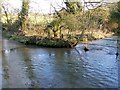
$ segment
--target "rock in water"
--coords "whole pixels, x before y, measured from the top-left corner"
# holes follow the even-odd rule
[[[86,47],[84,47],[84,51],[86,52],[90,50]]]

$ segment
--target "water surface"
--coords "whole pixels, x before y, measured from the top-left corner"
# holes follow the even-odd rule
[[[118,62],[116,58],[117,46],[117,37],[111,37],[113,38],[108,38],[100,40],[93,41],[88,44],[78,44],[75,48],[71,49],[63,48],[45,48],[34,46],[26,46],[11,40],[4,39],[0,39],[0,44],[4,46],[3,47],[0,52],[2,56],[1,55],[0,58],[2,57],[3,71],[3,87],[13,88],[26,88],[30,87],[43,88],[51,88],[49,87],[56,88],[107,88],[117,88],[118,86]],[[84,52],[83,48],[85,47],[85,46],[89,48],[89,52]]]

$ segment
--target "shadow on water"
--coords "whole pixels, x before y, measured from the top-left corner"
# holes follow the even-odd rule
[[[3,76],[2,81],[3,85],[1,86],[8,88],[9,86],[8,82],[9,83],[7,80],[9,79],[9,71],[8,73],[9,68],[8,63],[6,59],[5,53],[3,51],[1,55],[2,55],[2,67],[3,71],[1,72],[3,72]]]
[[[2,87],[5,88],[22,88],[20,87],[24,88],[29,87],[29,82],[31,81],[27,78],[29,77],[26,77],[25,72],[25,70],[21,68],[23,67],[21,63],[22,58],[19,54],[19,52],[17,52],[17,49],[21,48],[19,47],[24,47],[18,43],[8,40],[4,39],[1,40],[4,42],[0,43],[0,46],[2,43],[2,47],[3,46],[1,51],[0,52],[2,56],[2,61],[3,73],[2,71],[3,75],[2,79],[3,79],[2,83]]]
[[[78,80],[80,80],[84,82],[84,80],[82,80],[82,77],[84,73],[84,71],[87,71],[83,68],[82,68],[84,64],[83,63],[80,57],[78,57],[80,56],[76,57],[77,52],[73,49],[69,50],[68,49],[66,53],[66,51],[64,52],[61,50],[54,53],[58,54],[54,57],[56,58],[55,61],[56,59],[55,68],[54,66],[56,74],[58,73],[59,74],[61,75],[59,76],[63,76],[58,79],[59,81],[59,79],[63,81],[60,82],[63,82],[62,85],[63,83],[63,87],[68,87],[72,88],[72,87],[74,88],[79,86],[80,87],[84,87],[84,86],[81,82],[81,85]]]
[[[77,87],[77,85],[80,83],[77,83],[77,80],[80,78],[78,77],[82,77],[82,71],[84,70],[81,70],[80,74],[79,72],[80,66],[81,68],[83,64],[78,62],[78,64],[76,60],[81,61],[79,58],[80,57],[76,57],[74,49],[63,49],[65,50],[59,49],[55,50],[49,49],[49,54],[54,55],[53,57],[54,63],[50,65],[53,71],[51,71],[52,73],[53,74],[49,76],[57,83],[55,83],[51,84],[51,87],[68,87],[72,88]],[[58,78],[55,78],[56,77]]]
[[[30,87],[33,88],[39,88],[40,87],[39,83],[34,74],[34,68],[32,64],[32,62],[30,58],[31,56],[29,54],[29,49],[25,48],[26,49],[21,48],[20,50],[22,53],[23,58],[24,62],[24,68],[26,69],[27,75],[31,81]]]
[[[85,60],[80,60],[80,58],[77,52],[74,49],[41,49],[41,48],[31,49],[29,52],[31,54],[31,60],[32,60],[37,78],[41,84],[41,87],[104,87],[106,85],[106,87],[110,87],[111,86],[112,87],[116,86],[117,82],[114,81],[114,79],[117,80],[115,75],[115,78],[113,78],[115,74],[116,76],[117,72],[113,70],[116,69],[116,67],[111,68],[104,65],[105,63],[103,63],[105,59],[109,57],[103,58],[103,60],[99,61],[100,59],[94,61],[89,59],[89,61]],[[111,82],[111,80],[110,81],[109,83],[106,81],[106,79],[111,79],[111,76],[110,76],[112,71],[113,72],[112,76],[113,75],[112,79],[113,78],[113,81]],[[115,84],[111,84],[112,82],[115,82]],[[98,64],[94,65],[95,63],[98,63]],[[109,69],[107,72],[107,68]],[[111,71],[109,72],[109,70]],[[82,83],[80,83],[81,81]],[[94,58],[91,58],[94,59]],[[106,61],[109,62],[109,61]],[[87,65],[86,62],[87,62]]]
[[[40,51],[42,53],[38,54],[36,50],[36,53],[34,57],[33,50],[30,51],[32,51],[31,54],[33,58],[32,59],[36,62],[32,62],[36,64],[36,69],[35,69],[38,75],[38,76],[42,76],[43,77],[38,77],[38,81],[39,79],[43,87],[75,87],[75,86],[77,79],[81,76],[77,75],[79,68],[82,64],[82,62],[80,66],[79,63],[75,63],[77,62],[73,60],[76,60],[76,57],[73,52],[76,52],[73,50],[72,52],[72,49],[63,49],[65,50],[61,49],[39,49],[38,52]],[[78,56],[77,59],[79,60]]]

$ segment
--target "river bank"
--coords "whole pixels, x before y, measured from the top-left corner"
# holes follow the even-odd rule
[[[94,32],[92,36],[88,34],[82,35],[84,36],[78,35],[76,35],[69,38],[62,38],[46,37],[38,36],[34,35],[30,36],[26,34],[27,35],[19,35],[21,34],[18,34],[22,32],[17,32],[17,34],[11,33],[12,32],[3,31],[3,36],[7,37],[9,39],[15,40],[26,45],[35,45],[44,47],[59,48],[72,48],[76,46],[78,42],[84,43],[94,40],[102,39],[103,38],[110,37],[114,34],[113,33],[109,33],[107,34],[100,32],[96,33],[98,32]]]
[[[75,45],[79,42],[74,38],[75,39],[70,39],[56,38],[48,37],[36,36],[32,35],[34,36],[20,35],[12,34],[9,32],[3,31],[3,36],[4,36],[10,39],[15,40],[22,43],[26,45],[35,45],[45,47],[60,48],[73,48],[75,46],[77,46]]]

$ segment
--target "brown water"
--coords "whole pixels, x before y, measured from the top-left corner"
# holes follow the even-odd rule
[[[66,88],[64,87],[71,88],[117,88],[118,86],[118,60],[116,59],[117,43],[117,37],[111,37],[113,38],[108,38],[91,42],[88,44],[79,44],[75,47],[77,48],[70,49],[62,48],[64,49],[56,48],[44,48],[33,46],[26,46],[16,42],[10,40],[4,39],[0,39],[0,45],[4,45],[3,46],[0,50],[1,55],[0,58],[2,58],[2,63],[3,69],[2,67],[3,79],[2,86],[5,88],[27,88],[29,87],[34,88],[32,87],[41,88]],[[84,52],[83,48],[86,46],[90,49],[89,50],[88,52]]]

